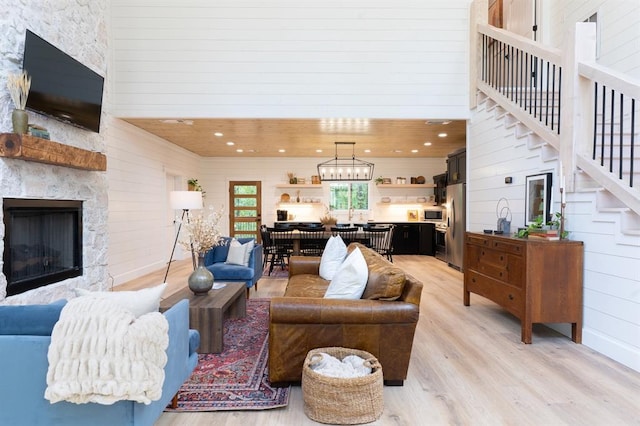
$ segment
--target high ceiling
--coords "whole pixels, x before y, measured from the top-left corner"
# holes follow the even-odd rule
[[[432,157],[441,158],[466,144],[466,122],[462,120],[447,121],[442,120],[394,119],[219,119],[202,118],[190,119],[132,118],[124,120],[134,125],[203,157],[333,157],[336,152],[335,142],[355,142],[355,154],[357,158],[368,157],[396,158],[413,157]],[[346,153],[342,145],[337,152],[340,157],[351,156],[351,147]],[[437,135],[447,133],[444,137]]]

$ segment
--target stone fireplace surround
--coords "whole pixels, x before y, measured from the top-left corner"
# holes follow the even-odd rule
[[[0,194],[2,198],[20,198],[63,199],[83,201],[83,275],[39,288],[14,296],[6,297],[7,280],[4,274],[0,273],[0,304],[48,303],[57,299],[74,297],[73,288],[80,287],[95,290],[103,290],[110,287],[107,264],[107,249],[108,245],[107,222],[108,199],[107,194],[107,180],[105,172],[83,171],[60,166],[55,166],[14,159],[0,159]],[[0,255],[4,249],[4,227],[0,220]]]

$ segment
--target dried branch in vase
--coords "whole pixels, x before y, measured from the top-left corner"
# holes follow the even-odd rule
[[[24,71],[19,74],[9,74],[7,80],[7,87],[16,109],[24,110],[25,108],[31,84],[31,77]]]

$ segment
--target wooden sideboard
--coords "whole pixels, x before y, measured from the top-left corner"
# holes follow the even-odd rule
[[[572,341],[581,343],[582,327],[583,242],[570,240],[550,241],[538,239],[520,239],[515,237],[477,233],[465,234],[464,283],[463,301],[465,306],[470,306],[470,293],[475,293],[491,300],[503,307],[521,321],[521,340],[525,343],[532,343],[532,323],[572,323]]]

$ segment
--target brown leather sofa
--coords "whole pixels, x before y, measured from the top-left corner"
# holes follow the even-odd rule
[[[407,376],[415,329],[418,322],[422,283],[400,269],[375,252],[355,242],[348,246],[349,252],[356,246],[360,247],[368,266],[369,274],[366,288],[361,300],[323,299],[329,282],[319,276],[320,257],[291,256],[289,264],[289,280],[283,297],[271,298],[269,336],[269,379],[274,386],[301,382],[303,362],[308,352],[312,349],[323,347],[344,347],[363,350],[372,354],[381,362],[385,385],[402,385]]]

